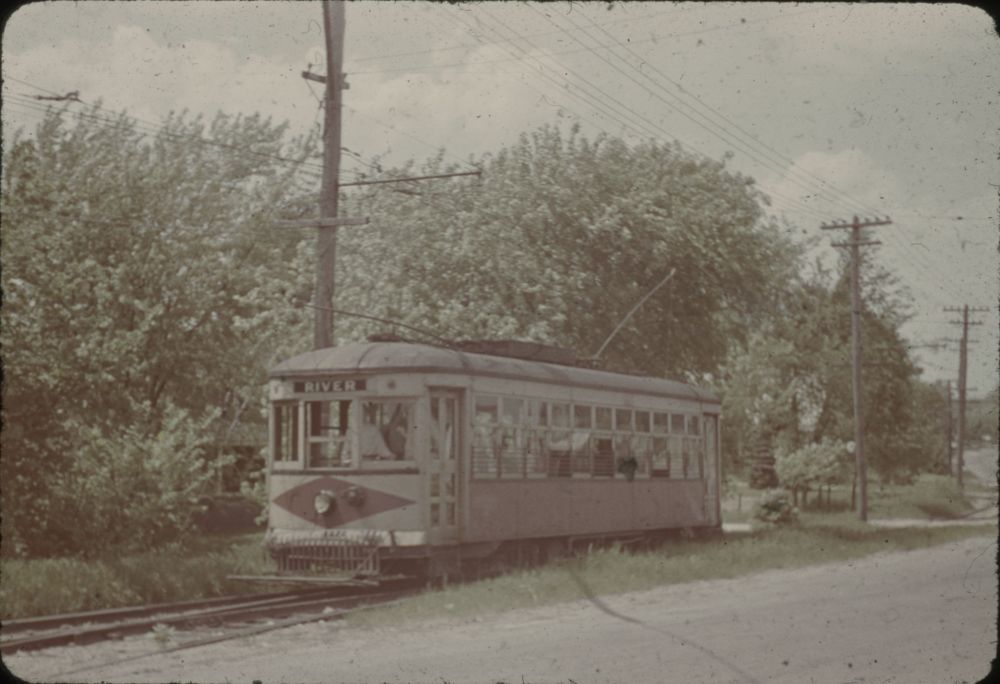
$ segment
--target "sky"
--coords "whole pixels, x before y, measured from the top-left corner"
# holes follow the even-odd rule
[[[804,239],[821,237],[813,255],[831,264],[835,250],[828,244],[848,237],[843,231],[822,231],[818,226],[863,217],[889,217],[893,223],[871,230],[881,245],[865,249],[865,255],[896,275],[913,297],[913,317],[902,329],[927,380],[957,380],[961,328],[949,307],[984,307],[972,319],[968,382],[971,396],[981,396],[998,385],[1000,154],[999,117],[1000,42],[992,16],[962,4],[746,3],[360,2],[347,4],[344,61],[349,87],[344,94],[342,182],[369,173],[373,156],[388,165],[424,159],[444,149],[445,159],[459,164],[516,141],[518,135],[544,124],[579,125],[588,137],[603,132],[631,141],[679,141],[689,149],[715,159],[731,154],[730,167],[753,178],[771,198],[770,211]],[[321,120],[322,84],[303,80],[301,71],[326,69],[320,2],[106,2],[92,1],[25,4],[10,17],[3,32],[4,134],[37,121],[45,98],[77,91],[82,102],[128,113],[153,125],[170,111],[261,113],[304,133]]]

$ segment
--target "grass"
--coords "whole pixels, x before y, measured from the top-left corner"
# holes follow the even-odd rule
[[[972,511],[973,507],[958,488],[953,479],[945,475],[922,474],[910,485],[888,486],[883,489],[877,486],[869,487],[869,504],[870,518],[921,518],[956,519]]]
[[[448,587],[349,617],[350,625],[362,627],[381,627],[445,617],[469,618],[521,608],[554,604],[578,599],[588,595],[614,594],[697,580],[730,578],[769,569],[792,568],[819,563],[851,559],[883,551],[910,550],[980,535],[995,535],[993,528],[965,526],[926,528],[876,529],[857,523],[850,514],[838,514],[832,517],[805,514],[801,524],[793,527],[762,530],[720,542],[716,540],[676,542],[654,552],[632,553],[616,549],[599,550],[544,567],[516,572],[476,583]]]
[[[949,475],[920,474],[910,485],[882,485],[872,480],[868,484],[869,519],[957,519],[972,511],[974,506],[962,493]],[[728,491],[722,502],[723,522],[751,522],[755,502],[761,491],[750,489],[745,482],[734,480],[729,485]],[[819,504],[816,492],[812,492],[804,506],[800,503],[799,508],[804,511],[834,514],[850,510],[851,488],[849,484],[832,487],[830,504],[826,503],[826,491],[823,492],[823,505]],[[966,480],[966,494],[973,493],[984,487],[973,477]]]
[[[599,552],[555,568],[524,572],[477,584],[475,598],[465,598],[465,587],[456,590],[445,603],[474,605],[490,605],[492,595],[497,606],[535,605],[579,597],[579,586],[566,580],[566,570],[572,570],[598,593],[640,589],[661,584],[713,577],[730,577],[760,569],[786,567],[862,555],[878,550],[931,544],[972,533],[961,528],[925,530],[912,529],[880,530],[860,526],[849,511],[850,487],[834,490],[832,508],[818,511],[813,498],[803,510],[801,527],[785,530],[766,530],[718,545],[689,542],[674,544],[663,552],[646,556]],[[274,570],[262,551],[260,533],[237,535],[204,535],[186,544],[130,556],[112,556],[90,561],[75,559],[5,559],[0,562],[0,619],[209,597],[257,589],[224,580],[228,574],[271,574]],[[912,485],[880,487],[870,485],[870,518],[957,518],[973,509],[948,476],[922,475]],[[733,481],[722,506],[725,522],[750,521],[757,492]],[[413,599],[405,610],[420,613],[425,599],[431,607],[441,604],[440,598]]]
[[[238,535],[205,535],[184,545],[174,545],[160,550],[127,556],[110,556],[93,560],[69,558],[39,559],[5,559],[0,562],[0,619],[4,619],[210,597],[257,589],[224,580],[227,574],[251,574],[272,572],[261,545],[262,533]]]

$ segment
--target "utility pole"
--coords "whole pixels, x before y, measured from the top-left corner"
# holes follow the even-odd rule
[[[861,318],[862,304],[860,289],[860,247],[881,244],[877,241],[862,241],[861,228],[892,224],[890,219],[869,219],[861,220],[855,215],[851,223],[839,223],[820,225],[821,230],[851,229],[851,241],[844,243],[832,243],[836,247],[850,247],[851,251],[852,340],[852,377],[855,431],[856,476],[859,495],[859,519],[863,522],[867,522],[867,469],[864,451],[864,424],[861,368],[862,364]]]
[[[967,354],[969,341],[968,330],[970,325],[981,325],[982,321],[969,321],[969,311],[978,312],[989,311],[984,308],[971,308],[966,304],[960,309],[956,307],[944,307],[945,312],[962,312],[962,321],[954,320],[949,322],[962,326],[962,336],[960,342],[960,353],[958,387],[959,401],[958,434],[958,451],[956,469],[957,482],[960,489],[964,489],[964,451],[966,415],[967,375]]]
[[[338,217],[339,190],[343,187],[432,180],[464,176],[481,176],[481,171],[458,172],[419,176],[368,180],[343,183],[339,181],[341,142],[342,92],[350,87],[342,73],[345,27],[345,0],[323,0],[322,4],[326,54],[326,75],[303,71],[301,75],[304,79],[326,85],[324,101],[323,164],[318,217],[278,221],[276,225],[286,228],[298,228],[309,227],[318,229],[316,248],[316,275],[314,295],[314,350],[333,346],[334,330],[333,305],[338,227],[365,225],[370,221],[365,217]],[[349,314],[365,318],[364,314]]]
[[[341,150],[341,120],[343,77],[342,71],[345,25],[345,9],[343,0],[323,0],[323,22],[326,45],[326,85],[324,103],[324,145],[321,193],[319,204],[319,219],[337,219],[338,207],[340,154]],[[315,295],[314,348],[319,349],[333,346],[333,307],[337,237],[337,224],[319,226],[317,236],[317,258]]]
[[[952,385],[950,379],[946,384],[946,402],[947,407],[946,418],[947,431],[946,434],[947,448],[946,446],[948,469],[950,475],[954,475],[954,457],[952,445],[952,437],[954,433],[952,410]]]

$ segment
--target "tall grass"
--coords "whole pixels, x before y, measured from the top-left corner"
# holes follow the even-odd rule
[[[226,581],[228,574],[257,574],[273,572],[270,562],[264,557],[261,533],[236,536],[207,536],[186,545],[174,544],[155,551],[125,556],[109,556],[92,560],[70,558],[48,559],[5,559],[0,562],[0,620],[30,616],[202,598],[256,590]]]
[[[521,608],[558,603],[589,596],[612,594],[698,580],[729,578],[769,569],[792,568],[818,563],[850,559],[882,551],[907,550],[995,532],[975,527],[877,529],[862,525],[848,515],[835,523],[821,522],[807,515],[804,524],[792,527],[767,529],[725,540],[675,542],[655,551],[636,553],[615,549],[599,550],[544,567],[522,571],[471,584],[454,586],[425,594],[385,607],[352,616],[349,621],[358,626],[383,626],[411,620],[422,620],[445,616],[469,617]]]

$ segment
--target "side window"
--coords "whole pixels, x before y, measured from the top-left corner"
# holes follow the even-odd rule
[[[525,464],[525,438],[526,434],[525,425],[527,421],[525,400],[520,398],[503,397],[501,401],[501,424],[497,429],[495,438],[498,442],[501,476],[506,477],[523,477]]]
[[[274,462],[290,462],[299,460],[299,407],[297,402],[277,402],[272,405],[272,458]]]
[[[545,440],[545,450],[549,477],[569,477],[571,473],[570,457],[573,443],[573,437],[571,411],[571,406],[567,403],[552,402],[548,405],[547,420],[547,428]]]
[[[415,428],[414,421],[414,401],[368,401],[361,404],[361,422],[359,434],[359,446],[363,460],[389,460],[400,461],[414,459],[414,441],[412,434]]]
[[[548,422],[548,403],[537,399],[528,399],[527,404],[527,419],[525,425],[525,442],[526,472],[527,476],[543,477],[547,472],[547,462],[545,446],[545,435]]]
[[[474,408],[473,423],[472,467],[473,476],[481,477],[497,477],[499,468],[494,442],[494,430],[499,422],[499,398],[495,396],[483,395],[476,395]]]
[[[592,455],[591,430],[593,424],[592,407],[588,405],[574,404],[573,409],[572,462],[572,473],[591,473],[591,459]]]
[[[615,436],[613,431],[614,423],[614,413],[611,408],[598,406],[594,410],[594,430],[592,440],[592,469],[591,474],[595,477],[613,477],[615,472]]]

